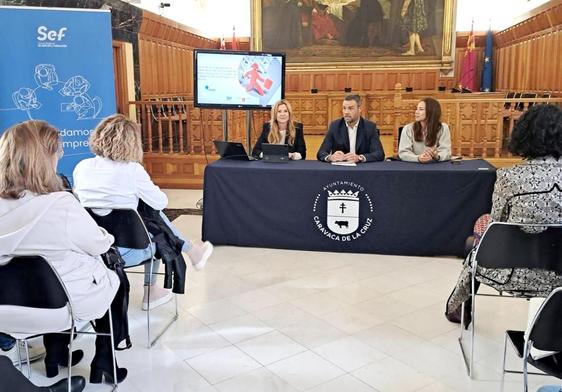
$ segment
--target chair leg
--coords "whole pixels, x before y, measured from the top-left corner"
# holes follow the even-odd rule
[[[153,274],[154,263],[154,259],[152,259],[150,265],[150,271],[147,294],[147,301],[148,305],[147,312],[147,347],[150,349],[152,346],[150,336],[150,315],[151,307],[150,298],[152,282]]]
[[[528,367],[527,358],[529,354],[529,343],[525,341],[523,356],[523,368],[524,388],[524,392],[528,392]]]
[[[71,389],[72,368],[72,358],[74,334],[75,330],[74,320],[72,320],[72,322],[69,335],[70,339],[68,351],[69,355],[68,356],[68,385],[67,383],[68,388],[68,392],[71,392],[72,388]]]
[[[175,309],[175,313],[167,324],[158,334],[158,335],[153,338],[155,339],[151,339],[151,332],[150,313],[151,309],[150,304],[150,289],[151,285],[149,285],[147,291],[147,295],[148,299],[147,300],[148,304],[147,315],[147,347],[150,349],[168,329],[179,317],[178,304],[177,295],[174,295]],[[153,263],[151,262],[150,273],[151,278],[153,274]]]
[[[23,372],[23,367],[21,353],[20,340],[16,340],[16,348],[18,356],[18,364],[20,372],[24,373]]]
[[[471,314],[472,318],[471,327],[471,343],[470,364],[469,375],[471,379],[473,376],[474,360],[475,338],[475,296],[473,293],[472,298],[472,310]]]
[[[26,354],[26,359],[28,370],[28,379],[31,379],[32,372],[31,365],[30,361],[28,343],[26,338],[24,341],[25,352]]]
[[[113,387],[112,391],[114,391],[118,388],[117,371],[116,358],[114,340],[113,324],[112,319],[112,315],[111,306],[108,311],[109,315],[109,330],[111,345],[111,349],[113,373]]]
[[[506,366],[505,368],[506,362],[506,361],[507,341],[508,337],[507,330],[504,336],[503,358],[502,361],[502,369],[501,388],[502,392],[504,388],[505,375],[506,371]]]

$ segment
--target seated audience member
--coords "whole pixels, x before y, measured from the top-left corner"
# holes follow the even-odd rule
[[[562,109],[554,105],[534,105],[523,115],[514,128],[509,146],[511,152],[524,158],[524,162],[513,167],[498,169],[496,182],[492,198],[492,207],[491,214],[480,217],[474,226],[474,241],[472,245],[476,246],[491,221],[501,221],[519,223],[562,223],[562,193],[556,190],[546,193],[528,194],[535,192],[542,192],[551,190],[555,184],[562,185]],[[562,286],[562,277],[553,272],[536,269],[517,268],[513,269],[486,269],[478,267],[476,279],[481,282],[501,291],[531,290],[536,291],[538,296],[547,296],[555,287]],[[465,261],[457,284],[447,301],[446,316],[449,321],[460,322],[460,311],[462,303],[466,301],[470,313],[470,289],[471,281],[469,256]],[[468,313],[467,325],[471,321]]]
[[[97,225],[71,193],[63,191],[62,183],[56,172],[58,158],[61,154],[59,131],[44,121],[27,121],[10,127],[0,138],[0,264],[6,264],[13,256],[40,255],[46,259],[56,271],[67,289],[75,317],[79,321],[88,321],[96,319],[95,327],[98,332],[109,332],[109,315],[106,311],[112,302],[119,287],[120,282],[117,275],[108,269],[101,260],[100,255],[106,252],[113,242],[113,237]],[[58,367],[68,365],[68,334],[44,334],[43,339],[46,352],[45,363],[47,378],[58,375]],[[91,364],[90,382],[101,383],[103,374],[109,380],[113,379],[113,361],[110,336],[96,336],[96,352]],[[41,316],[39,310],[37,326],[30,325],[28,329],[40,331],[51,323],[58,322]],[[0,305],[0,312],[5,312],[17,320],[16,310],[6,305]],[[73,366],[83,358],[83,352],[78,350],[73,353]],[[127,375],[127,369],[118,368],[117,381],[121,382]],[[26,309],[26,314],[35,311]]]
[[[18,352],[22,344],[17,345],[16,339],[6,334],[0,332],[0,356],[5,356],[9,358],[16,364],[19,360]],[[28,348],[29,359],[28,357],[30,363],[38,360],[42,358],[45,353],[45,349],[40,345],[31,344],[28,340],[27,348]]]
[[[19,371],[14,366],[10,360],[6,357],[0,356],[0,384],[0,392],[64,392],[68,391],[68,379],[65,378],[50,386],[40,387],[36,386]],[[84,390],[86,382],[83,376],[73,376],[71,379],[71,392],[80,392]]]
[[[546,385],[548,386],[543,386],[538,389],[537,392],[562,392],[562,386],[560,385]]]
[[[344,98],[342,112],[343,110],[343,118],[333,121],[330,125],[323,142],[320,147],[317,156],[317,160],[328,162],[339,162],[344,161],[357,163],[361,162],[380,161],[384,160],[384,151],[379,138],[379,133],[375,123],[361,117],[361,98],[357,95],[349,95]]]
[[[290,103],[286,100],[280,100],[275,103],[271,110],[271,117],[270,121],[263,124],[262,132],[255,145],[251,154],[257,158],[261,158],[262,152],[262,144],[266,143],[275,144],[287,144],[289,149],[289,159],[295,160],[306,159],[306,147],[303,132],[303,127],[302,123],[295,122],[293,118],[293,112]]]
[[[399,158],[404,161],[425,163],[449,160],[451,155],[451,138],[449,129],[447,124],[441,122],[441,108],[439,102],[432,98],[428,97],[421,100],[417,105],[415,113],[415,122],[406,125],[402,131],[399,143]]]
[[[161,211],[168,205],[167,196],[151,180],[147,172],[141,164],[143,155],[140,126],[117,113],[101,121],[90,138],[90,147],[96,157],[83,160],[77,165],[73,173],[74,183],[74,191],[83,206],[94,208],[99,215],[108,215],[113,208],[125,208],[138,209],[146,224],[147,218],[144,212],[151,209],[156,215],[158,230],[168,231],[163,237],[154,231],[154,224],[148,225],[148,230],[153,234],[156,246],[165,262],[169,262],[174,271],[174,292],[182,294],[185,281],[185,264],[181,252],[187,253],[195,269],[199,270],[204,267],[213,250],[213,245],[209,242],[195,244],[184,238]],[[151,309],[170,301],[172,294],[169,290],[156,287],[156,275],[150,276],[150,262],[145,267],[145,289],[142,304],[142,310],[148,310],[148,288],[150,284]],[[150,248],[141,250],[118,248],[127,266],[137,265],[150,258]],[[166,242],[167,250],[158,244],[160,240]],[[158,272],[159,260],[154,267],[153,272]],[[181,257],[181,263],[176,263],[177,257]]]

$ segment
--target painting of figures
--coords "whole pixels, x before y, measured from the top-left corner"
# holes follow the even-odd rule
[[[358,62],[430,60],[439,60],[442,56],[444,13],[445,8],[444,3],[451,0],[253,0],[258,1],[261,8],[261,50],[286,51],[288,61],[293,63],[328,62]]]

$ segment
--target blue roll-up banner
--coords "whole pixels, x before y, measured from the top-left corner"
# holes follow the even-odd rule
[[[45,120],[59,129],[64,149],[64,155],[58,165],[58,171],[70,178],[74,168],[80,160],[92,156],[88,144],[90,134],[101,119],[116,111],[112,49],[111,14],[106,10],[92,10],[30,7],[0,7],[0,25],[2,29],[0,65],[0,134],[16,123],[32,119]]]

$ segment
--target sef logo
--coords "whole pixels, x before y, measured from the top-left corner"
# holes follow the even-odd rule
[[[66,27],[63,27],[58,30],[58,32],[55,30],[50,30],[45,26],[40,26],[37,30],[38,35],[36,40],[43,41],[47,40],[52,41],[61,41],[64,36],[67,29]]]

